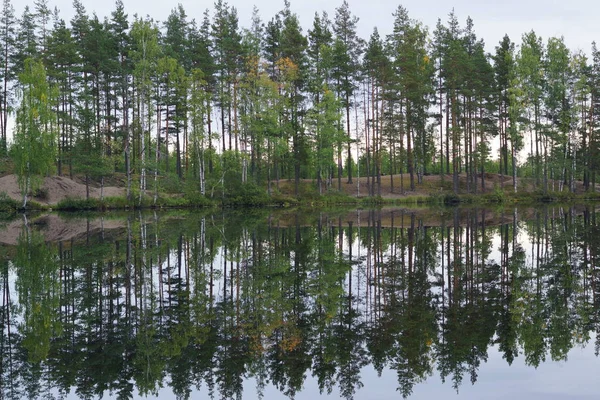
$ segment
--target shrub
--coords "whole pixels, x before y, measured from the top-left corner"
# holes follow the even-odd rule
[[[159,191],[172,194],[181,193],[182,191],[182,184],[180,180],[178,174],[170,173],[159,177]]]
[[[101,203],[96,199],[87,199],[71,198],[67,198],[62,200],[57,204],[56,208],[60,210],[78,211],[79,210],[96,210],[101,208]]]
[[[487,197],[488,201],[492,202],[501,203],[505,202],[506,198],[505,193],[502,189],[496,186],[495,185],[493,192],[488,195]]]
[[[36,199],[44,201],[48,199],[49,193],[48,194],[48,189],[44,187],[38,187],[31,193],[32,197],[36,198]]]
[[[188,204],[188,206],[195,207],[210,207],[215,206],[213,202],[205,196],[203,196],[200,192],[196,191],[190,191],[185,194],[184,197]]]
[[[229,189],[226,193],[223,202],[223,206],[233,206],[237,205],[250,206],[260,206],[270,204],[270,199],[264,189],[252,183],[240,184],[236,189]]]
[[[448,193],[450,194],[445,194],[443,198],[443,203],[447,205],[456,205],[460,203],[461,201],[460,197],[457,195],[453,193]]]
[[[15,200],[14,200],[8,196],[5,192],[0,192],[0,213],[13,213],[18,209],[20,204]]]
[[[127,208],[131,205],[130,203],[125,196],[121,197],[106,197],[104,198],[102,203],[102,207],[108,209],[123,209]]]

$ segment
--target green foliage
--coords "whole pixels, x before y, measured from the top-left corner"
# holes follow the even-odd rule
[[[347,177],[408,172],[413,190],[418,179],[429,173],[453,173],[452,185],[456,194],[475,193],[477,174],[487,171],[508,174],[511,166],[517,192],[517,176],[532,175],[538,188],[543,175],[545,191],[551,178],[574,191],[580,178],[588,191],[598,168],[598,144],[593,127],[598,125],[598,91],[600,56],[594,45],[590,61],[583,52],[570,52],[562,38],[550,38],[546,44],[533,31],[523,35],[519,47],[506,35],[490,56],[469,17],[463,27],[454,11],[430,33],[422,22],[409,18],[408,10],[400,5],[393,13],[393,26],[388,36],[380,37],[376,27],[367,45],[357,34],[357,19],[346,0],[336,9],[333,23],[325,13],[317,13],[307,36],[289,2],[265,25],[255,9],[251,29],[241,29],[237,9],[219,0],[198,24],[179,5],[162,21],[128,16],[121,0],[107,19],[87,15],[84,6],[76,0],[74,18],[67,24],[57,13],[52,27],[47,2],[37,2],[33,13],[27,6],[18,22],[9,1],[4,4],[3,31],[0,37],[6,59],[0,107],[0,175],[14,169],[1,161],[6,152],[6,114],[17,108],[15,141],[10,151],[25,200],[41,184],[41,177],[52,173],[56,163],[60,174],[76,174],[95,179],[118,172],[127,175],[127,187],[140,196],[152,185],[152,174],[157,171],[161,177],[157,191],[169,194],[182,194],[183,178],[195,181],[200,192],[214,199],[233,194],[235,185],[251,181],[258,185],[293,177],[297,196],[304,177],[330,182],[334,175]],[[528,150],[527,168],[516,168]]]
[[[106,209],[121,209],[134,208],[134,204],[124,196],[118,196],[116,197],[105,197],[102,203],[102,207]],[[150,201],[146,199],[144,204],[149,205]]]
[[[7,192],[0,192],[0,215],[6,216],[7,215],[14,214],[16,210],[17,210],[19,206],[18,202],[9,197],[6,193]]]
[[[99,200],[95,199],[66,198],[58,202],[56,206],[56,209],[64,211],[72,211],[93,210],[97,210],[102,208],[103,204]]]
[[[502,203],[506,201],[506,197],[505,193],[502,189],[497,186],[495,186],[493,192],[485,197],[492,202]]]
[[[260,187],[253,183],[244,183],[246,184],[237,185],[234,191],[232,188],[226,192],[223,201],[223,206],[251,206],[253,207],[266,205],[270,203],[270,199],[264,188]]]
[[[23,208],[27,203],[27,195],[29,191],[37,189],[41,183],[41,177],[52,172],[56,155],[55,115],[52,106],[57,94],[57,90],[48,84],[45,67],[41,61],[29,58],[25,60],[24,70],[19,76],[21,99],[20,106],[17,111],[15,137],[11,150],[20,189],[23,195]]]
[[[47,188],[41,186],[36,188],[30,193],[32,197],[33,197],[38,200],[45,201],[47,200],[49,195],[48,190]]]
[[[443,203],[447,205],[456,205],[460,203],[461,201],[461,197],[453,193],[448,193],[443,196]]]
[[[205,196],[201,194],[197,191],[193,191],[188,193],[185,193],[184,198],[186,207],[209,208],[215,206],[215,202],[209,199]]]
[[[159,191],[164,192],[170,194],[179,194],[183,192],[182,187],[182,181],[176,173],[169,173],[162,175],[159,179]]]

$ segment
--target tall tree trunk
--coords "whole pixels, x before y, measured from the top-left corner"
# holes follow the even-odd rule
[[[352,175],[352,166],[351,145],[351,141],[350,118],[350,111],[349,94],[350,93],[346,92],[346,115],[347,137],[348,142],[347,151],[347,159],[348,177],[347,184],[353,184]]]
[[[459,129],[457,125],[457,98],[456,94],[453,94],[452,99],[451,111],[452,117],[452,137],[453,177],[453,190],[456,195],[459,191],[459,165],[460,163],[458,151],[459,139]]]

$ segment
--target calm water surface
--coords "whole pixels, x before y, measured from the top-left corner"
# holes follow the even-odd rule
[[[32,217],[0,222],[0,399],[41,398],[285,398],[308,399],[318,397],[367,399],[408,397],[412,399],[448,398],[491,399],[596,399],[600,319],[600,229],[595,206],[497,210],[475,209],[425,209],[412,212],[400,209],[334,211],[317,213],[249,210],[214,214],[184,212]]]

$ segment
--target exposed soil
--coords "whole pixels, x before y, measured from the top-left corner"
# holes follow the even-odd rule
[[[40,190],[37,191],[35,196],[28,198],[44,205],[54,205],[67,198],[82,199],[86,199],[86,185],[82,183],[63,176],[54,176],[45,178]],[[18,201],[22,201],[22,195],[18,183],[16,175],[12,174],[0,177],[0,193],[6,193],[9,197]],[[102,191],[104,197],[122,196],[125,195],[125,188],[113,186],[105,186]],[[97,184],[89,186],[89,194],[90,198],[101,198],[101,189]]]

